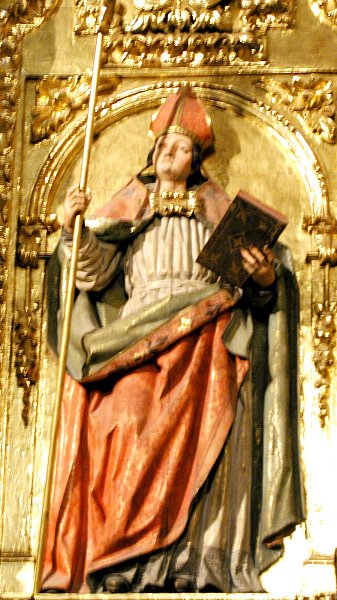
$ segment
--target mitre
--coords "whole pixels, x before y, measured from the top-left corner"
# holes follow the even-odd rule
[[[186,86],[170,96],[167,99],[155,114],[153,115],[150,127],[150,132],[156,139],[160,136],[166,133],[173,132],[180,133],[188,136],[195,142],[199,143],[203,150],[213,142],[213,135],[210,118],[196,96],[189,87]]]

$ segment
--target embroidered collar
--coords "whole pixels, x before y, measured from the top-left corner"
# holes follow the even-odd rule
[[[151,192],[149,195],[149,201],[151,212],[163,216],[169,216],[174,215],[191,217],[195,213],[199,213],[203,211],[203,203],[202,199],[198,198],[195,191],[176,192],[166,191],[159,193]]]

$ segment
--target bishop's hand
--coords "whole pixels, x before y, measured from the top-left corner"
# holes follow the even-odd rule
[[[243,266],[254,282],[262,288],[266,288],[272,285],[275,281],[274,260],[274,255],[272,251],[268,246],[264,246],[262,250],[259,250],[255,245],[241,250],[242,262]]]
[[[73,233],[75,221],[77,214],[84,213],[88,206],[91,200],[91,192],[87,193],[80,191],[78,185],[68,188],[64,202],[64,228],[67,233]]]

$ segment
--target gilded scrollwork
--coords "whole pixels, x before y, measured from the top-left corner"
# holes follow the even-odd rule
[[[5,293],[6,289],[5,286],[7,279],[8,273],[7,264],[7,252],[9,236],[9,228],[2,225],[0,225],[0,323],[2,323],[5,315],[5,304],[6,298]]]
[[[292,0],[242,0],[239,5],[233,1],[203,0],[133,0],[134,11],[129,18],[125,16],[127,12],[122,2],[111,3],[104,18],[106,35],[104,41],[104,66],[122,65],[132,67],[174,66],[227,65],[246,63],[251,64],[262,64],[266,62],[265,34],[270,27],[289,27],[293,21],[294,9]],[[105,6],[105,0],[88,1],[80,0],[76,4],[76,17],[75,32],[79,34],[94,33]]]
[[[307,264],[318,260],[321,266],[323,281],[323,297],[321,302],[313,301],[313,319],[314,335],[313,342],[314,346],[313,359],[317,374],[315,385],[319,392],[318,400],[319,404],[319,414],[322,427],[324,427],[329,414],[329,406],[328,402],[331,383],[331,368],[334,363],[334,354],[336,326],[336,315],[337,301],[330,301],[330,267],[336,264],[337,250],[332,246],[333,235],[337,233],[337,219],[331,215],[318,217],[304,217],[303,227],[310,235],[314,236],[317,248],[314,252],[308,253],[306,259]]]
[[[41,247],[44,236],[56,231],[60,226],[56,215],[53,214],[45,217],[28,216],[19,218],[18,239],[16,257],[17,263],[20,267],[27,268],[25,267],[37,268],[39,263],[39,259],[46,257],[41,251]]]
[[[319,400],[320,420],[323,427],[329,415],[329,406],[328,401],[330,385],[331,381],[330,376],[330,368],[334,362],[334,353],[336,325],[335,319],[336,303],[330,303],[326,308],[323,304],[317,303],[314,306],[316,316],[314,330],[314,347],[313,360],[318,376],[315,386],[320,389]]]
[[[9,234],[9,228],[2,225],[0,225],[0,263],[4,264],[6,263]]]
[[[75,23],[74,30],[77,35],[87,35],[96,33],[97,29],[107,32],[112,22],[115,8],[115,1],[111,0],[99,0],[95,2],[86,0],[75,0]]]
[[[23,397],[22,420],[26,428],[29,424],[30,406],[30,398],[31,386],[35,384],[37,380],[37,345],[37,334],[39,327],[38,321],[35,314],[39,305],[35,305],[31,308],[26,307],[24,311],[17,311],[14,325],[15,345],[15,366],[17,379],[19,387],[23,388]]]
[[[16,104],[18,80],[17,74],[18,64],[18,56],[16,52],[16,42],[15,37],[9,35],[13,17],[10,10],[0,10],[0,104],[1,108],[0,123],[0,225],[1,229],[0,292],[0,328],[3,333],[3,322],[5,314],[5,306],[8,271],[7,264],[8,202],[10,197],[12,186],[13,147],[16,113],[15,108]],[[2,332],[0,338],[0,344],[4,341]]]
[[[242,28],[246,31],[253,31],[257,30],[264,33],[270,28],[286,28],[292,25],[294,17],[294,3],[290,0],[241,0],[241,8],[240,19]]]
[[[36,0],[29,1],[25,0],[16,0],[7,4],[6,8],[2,8],[0,14],[0,25],[3,35],[2,40],[6,40],[7,43],[15,43],[16,40],[40,25],[59,4],[59,0],[47,0],[43,2]]]
[[[337,4],[336,0],[311,0],[311,4],[313,12],[317,15],[321,16],[328,23],[333,26],[337,26]]]
[[[202,34],[173,34],[167,35],[163,33],[151,35],[131,35],[120,34],[107,44],[106,48],[110,64],[116,62],[125,66],[173,66],[188,65],[192,66],[207,65],[215,66],[220,65],[228,65],[241,62],[263,62],[264,58],[263,44],[259,41],[246,40],[243,42],[225,33],[211,33],[206,36]]]
[[[84,75],[82,76],[71,76],[63,79],[55,76],[45,76],[38,83],[36,87],[36,102],[32,112],[31,137],[31,142],[35,143],[47,138],[56,133],[60,133],[63,129],[74,117],[78,111],[86,107],[89,100],[91,85],[91,75]],[[101,75],[98,91],[98,95],[111,94],[115,89],[118,82],[118,78],[112,78],[108,79]]]
[[[23,36],[43,23],[59,4],[59,0],[33,0],[29,2],[22,0],[14,1],[0,9],[0,105],[1,109],[0,124],[0,269],[0,347],[3,342],[3,324],[5,316],[8,273],[7,258],[8,234],[8,207],[13,189],[14,146],[17,110],[17,102],[19,95],[19,74],[21,58],[21,43]]]
[[[336,127],[334,119],[335,113],[335,106],[332,87],[332,82],[324,79],[314,77],[309,80],[305,80],[298,76],[294,76],[290,83],[269,78],[265,78],[256,84],[264,89],[272,102],[276,102],[288,107],[292,111],[297,114],[307,129],[312,133],[316,135],[323,141],[331,144],[335,142]]]
[[[26,294],[25,306],[23,310],[17,310],[14,323],[15,349],[15,367],[18,386],[23,388],[23,401],[22,418],[25,426],[29,425],[30,405],[30,398],[32,386],[36,383],[38,376],[37,351],[37,338],[39,327],[36,311],[38,310],[38,301],[33,300],[31,294],[31,269],[38,269],[39,261],[48,257],[42,251],[45,237],[57,230],[60,226],[56,215],[52,214],[48,216],[28,216],[20,217],[19,221],[16,260],[19,266],[26,269]]]

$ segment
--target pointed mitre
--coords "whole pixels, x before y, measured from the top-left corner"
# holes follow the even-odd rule
[[[207,114],[194,93],[186,86],[168,98],[160,108],[153,116],[150,128],[150,132],[156,139],[165,133],[172,132],[180,133],[188,136],[195,142],[199,143],[203,150],[213,142],[213,135],[210,118]]]

